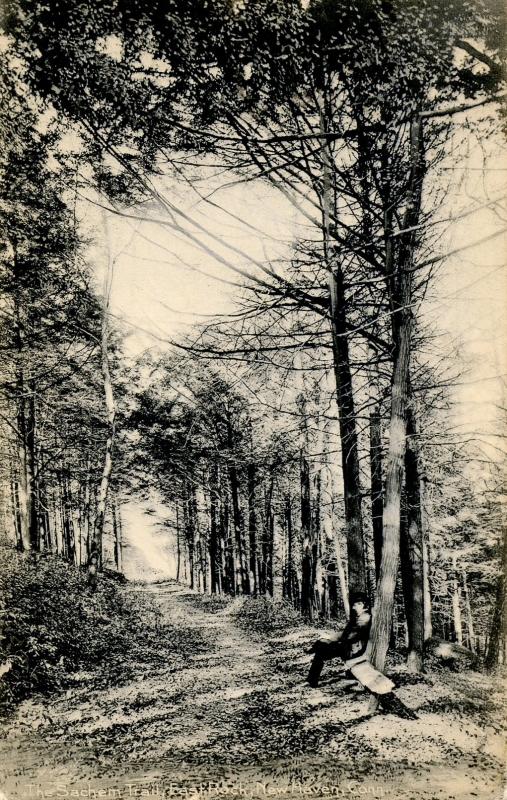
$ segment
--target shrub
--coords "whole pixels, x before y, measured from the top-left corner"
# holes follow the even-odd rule
[[[261,597],[259,598],[247,598],[233,614],[238,625],[242,628],[260,633],[277,633],[301,625],[303,621],[298,611],[286,601],[277,601]]]
[[[1,547],[3,564],[0,579],[1,628],[0,633],[0,663],[10,667],[3,677],[0,692],[0,710],[6,711],[24,698],[36,692],[47,693],[67,686],[76,670],[99,666],[106,668],[131,647],[133,614],[130,599],[122,588],[109,579],[101,578],[97,592],[92,595],[86,585],[85,576],[80,570],[56,557],[43,555],[36,560],[31,556],[22,556],[8,547]]]

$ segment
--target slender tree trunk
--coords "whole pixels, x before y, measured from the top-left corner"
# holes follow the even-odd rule
[[[300,459],[301,516],[302,562],[301,611],[312,621],[315,613],[313,577],[314,575],[313,560],[312,524],[311,513],[310,476],[309,463],[305,455],[301,452]]]
[[[423,542],[420,503],[420,481],[417,446],[414,438],[416,433],[415,418],[410,406],[407,411],[407,435],[405,457],[405,478],[406,522],[401,527],[401,569],[408,633],[408,653],[407,664],[410,672],[420,672],[423,666],[424,634],[424,587],[423,564]]]
[[[256,494],[256,467],[254,463],[250,462],[247,467],[248,497],[248,518],[249,534],[250,556],[250,567],[251,581],[253,588],[253,592],[256,596],[259,592],[259,560],[257,536]]]
[[[109,322],[108,317],[111,292],[114,270],[114,262],[110,252],[109,236],[106,216],[104,211],[103,219],[107,251],[107,266],[104,284],[102,307],[101,338],[101,363],[103,382],[106,417],[106,437],[104,457],[94,525],[94,537],[99,555],[99,565],[102,566],[103,552],[103,535],[108,493],[113,463],[113,452],[115,432],[116,407],[110,372],[109,353]]]
[[[227,590],[229,594],[234,595],[238,593],[239,589],[237,585],[236,560],[235,532],[231,531],[230,512],[230,505],[229,488],[225,480],[222,484],[223,491],[222,518],[223,538],[224,542],[226,567],[225,572],[227,580]]]
[[[339,534],[335,533],[334,541],[335,540],[336,563],[338,572],[339,582],[343,605],[346,617],[349,618],[350,616],[349,589],[341,553],[341,549],[339,539]]]
[[[31,481],[28,451],[26,408],[26,389],[24,363],[24,337],[25,333],[22,318],[20,287],[21,278],[18,261],[17,244],[13,242],[13,251],[12,274],[15,288],[14,297],[14,337],[16,352],[16,358],[14,398],[16,406],[16,418],[18,433],[18,445],[19,475],[17,489],[17,502],[20,534],[18,542],[19,549],[24,552],[31,550],[31,526],[30,522],[31,504],[30,499]]]
[[[125,546],[124,531],[122,509],[122,505],[120,502],[117,507],[117,520],[118,524],[119,544],[119,549],[120,571],[124,574],[124,550]]]
[[[191,491],[192,515],[194,531],[194,558],[196,578],[196,587],[198,591],[205,591],[204,581],[205,577],[203,569],[203,552],[200,519],[200,505],[198,501],[198,488],[194,482]]]
[[[274,556],[274,516],[272,508],[272,502],[274,483],[274,479],[271,474],[265,497],[265,553],[264,558],[266,566],[266,573],[265,592],[272,597],[274,589],[274,578],[273,574]]]
[[[184,503],[184,522],[188,556],[190,584],[191,589],[195,589],[195,527],[193,515],[193,507],[191,489],[187,482]]]
[[[457,560],[454,554],[452,561],[452,600],[453,624],[456,641],[459,645],[463,645],[462,615],[461,617],[461,589],[459,585],[457,569]]]
[[[218,470],[216,462],[213,462],[211,466],[210,485],[210,525],[209,552],[211,571],[211,591],[214,595],[220,593],[219,556],[219,529],[220,525],[219,520],[218,497]]]
[[[388,459],[387,458],[385,501],[383,516],[383,543],[380,573],[373,615],[371,639],[372,645],[372,661],[379,670],[383,669],[387,652],[390,634],[399,557],[401,496],[405,442],[406,381],[409,363],[410,323],[407,322],[400,344],[400,350],[397,360],[394,376]]]
[[[427,517],[426,504],[427,500],[426,491],[426,481],[423,475],[420,484],[420,497],[421,519],[423,543],[423,577],[424,599],[424,641],[428,640],[433,636],[432,615],[432,603],[430,579],[430,560],[429,531],[427,523]]]
[[[362,515],[362,502],[355,406],[353,392],[345,309],[346,305],[341,266],[334,268],[330,276],[329,285],[334,366],[340,435],[344,493],[345,519],[347,535],[347,553],[349,584],[350,591],[366,591],[366,573]]]
[[[179,508],[179,503],[178,498],[175,503],[176,523],[176,535],[177,557],[176,580],[178,582],[180,581],[181,565],[181,552],[180,531]]]
[[[74,563],[76,555],[75,550],[75,544],[74,527],[72,515],[72,499],[70,487],[70,480],[67,472],[62,472],[62,502],[63,524],[64,548],[64,553],[69,562]]]
[[[286,581],[285,594],[288,599],[292,601],[293,599],[293,574],[294,570],[293,561],[293,533],[291,495],[287,494],[285,498],[285,522],[287,541]]]
[[[18,409],[17,418],[17,425],[19,433],[18,447],[19,457],[18,500],[21,551],[29,551],[33,545],[33,528],[31,523],[32,503],[32,483],[31,464],[28,449],[26,402],[25,396],[26,388],[22,370],[18,370],[17,379]]]
[[[13,472],[11,478],[11,487],[12,509],[16,543],[16,549],[21,552],[24,550],[24,546],[22,534],[22,524],[19,501],[18,481],[16,479]]]
[[[382,465],[382,445],[380,408],[378,402],[370,412],[369,422],[370,436],[370,463],[371,485],[371,503],[373,538],[376,580],[379,576],[382,549],[383,529],[383,488]]]
[[[61,525],[61,515],[60,492],[60,484],[59,475],[57,475],[51,494],[51,503],[53,520],[54,540],[54,550],[55,554],[60,555],[63,553],[63,539]]]
[[[318,469],[315,473],[313,479],[312,529],[312,564],[313,570],[312,574],[313,594],[313,604],[317,613],[322,612],[322,603],[321,594],[323,590],[322,559],[321,524],[321,510],[322,470]]]
[[[391,406],[389,447],[387,456],[383,519],[383,542],[381,563],[372,623],[370,656],[376,669],[383,670],[388,649],[399,559],[401,494],[406,441],[406,418],[412,327],[412,278],[413,254],[416,241],[415,230],[420,214],[424,168],[424,150],[421,119],[417,118],[411,121],[410,132],[411,161],[410,194],[403,220],[403,228],[409,232],[400,238],[398,261],[398,284],[393,299],[393,311],[395,316],[394,363],[391,396]]]
[[[85,471],[83,506],[83,534],[85,554],[85,563],[87,563],[91,552],[91,533],[90,504],[91,500],[90,493],[90,482],[91,478],[90,471],[91,469],[89,456],[87,456]]]
[[[250,587],[249,576],[246,561],[244,534],[244,524],[239,495],[239,482],[237,470],[234,460],[234,438],[229,408],[226,411],[228,444],[230,456],[229,471],[235,541],[235,549],[237,561],[236,567],[237,571],[236,582],[236,589],[241,588],[242,593],[248,595],[250,592]]]
[[[355,407],[350,362],[346,310],[346,301],[342,269],[331,253],[330,240],[330,215],[332,204],[332,157],[327,148],[323,148],[322,155],[323,178],[322,183],[323,233],[324,253],[329,275],[328,283],[334,372],[339,423],[344,493],[345,519],[347,535],[347,551],[349,582],[350,591],[366,591],[366,574],[362,514],[362,500]],[[321,132],[327,131],[326,116],[322,110],[321,115]]]
[[[465,568],[462,573],[464,601],[465,606],[468,641],[468,647],[474,654],[476,651],[476,641],[471,604],[469,586],[468,588],[467,573]]]
[[[210,496],[210,526],[209,549],[209,555],[211,571],[211,594],[220,594],[219,550],[218,539],[218,535],[219,525],[218,518],[217,497],[215,492],[212,488]]]
[[[123,568],[122,561],[122,547],[121,524],[119,518],[119,509],[116,495],[112,504],[113,519],[114,551],[114,557],[116,570],[121,573]]]
[[[36,448],[36,419],[35,396],[35,385],[33,379],[27,382],[28,395],[27,406],[26,431],[26,454],[27,486],[29,510],[29,530],[30,548],[36,551],[40,549],[38,517],[38,486]]]
[[[38,491],[39,495],[38,504],[38,509],[40,537],[40,541],[45,549],[49,551],[53,551],[53,546],[51,528],[48,493],[45,480],[39,477],[38,484]],[[42,450],[40,454],[39,475],[44,470],[44,456]]]
[[[495,599],[484,664],[487,671],[492,671],[498,666],[501,655],[505,655],[507,632],[507,582],[506,578],[507,572],[507,527],[504,526],[500,570],[498,578]]]

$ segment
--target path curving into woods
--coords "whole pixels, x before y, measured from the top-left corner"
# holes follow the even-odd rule
[[[7,798],[58,797],[198,797],[196,786],[201,787],[200,798],[219,796],[215,783],[228,798],[274,796],[297,797],[308,796],[437,798],[500,798],[503,734],[499,701],[490,680],[475,673],[416,679],[399,670],[396,676],[400,697],[419,712],[418,722],[403,721],[389,715],[368,717],[366,697],[348,693],[339,681],[337,668],[328,668],[321,689],[311,689],[304,683],[310,657],[303,652],[317,631],[302,624],[265,638],[238,625],[237,615],[242,599],[220,606],[171,581],[147,586],[131,584],[124,591],[142,593],[154,601],[161,641],[154,658],[125,663],[115,685],[103,685],[94,673],[77,676],[76,684],[63,695],[26,701],[0,731],[1,789]],[[182,658],[181,640],[186,648]]]

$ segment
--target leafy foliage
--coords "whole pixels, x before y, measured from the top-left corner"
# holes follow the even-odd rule
[[[85,669],[100,669],[110,683],[119,677],[118,664],[128,658],[132,652],[136,636],[141,637],[146,624],[146,613],[140,614],[133,597],[113,581],[102,579],[95,594],[90,594],[83,572],[59,559],[48,555],[36,560],[19,556],[9,546],[2,546],[3,568],[0,577],[0,594],[2,607],[0,653],[2,663],[11,662],[11,667],[3,678],[0,707],[4,712],[35,692],[48,693],[64,688],[72,682],[73,673]]]
[[[300,616],[291,604],[285,601],[275,601],[270,598],[248,598],[234,613],[234,617],[238,625],[245,630],[252,630],[259,634],[264,634],[278,633],[303,623]]]

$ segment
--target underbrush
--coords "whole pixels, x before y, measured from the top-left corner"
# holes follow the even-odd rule
[[[234,620],[239,627],[259,633],[278,633],[305,624],[300,614],[292,605],[285,601],[261,597],[259,598],[247,598],[233,613]]]
[[[8,547],[1,547],[2,568],[0,578],[1,629],[0,634],[0,662],[4,672],[0,689],[0,712],[12,710],[22,700],[37,692],[45,694],[64,688],[72,683],[74,674],[81,670],[98,670],[103,679],[111,683],[120,682],[125,676],[123,666],[134,646],[145,637],[147,619],[155,627],[157,614],[145,597],[134,597],[115,582],[102,576],[97,591],[91,594],[82,571],[56,557],[43,555],[36,562],[32,557],[22,556]]]
[[[233,602],[233,598],[228,595],[189,594],[182,597],[181,601],[195,608],[197,608],[211,614],[219,613],[223,611]]]

